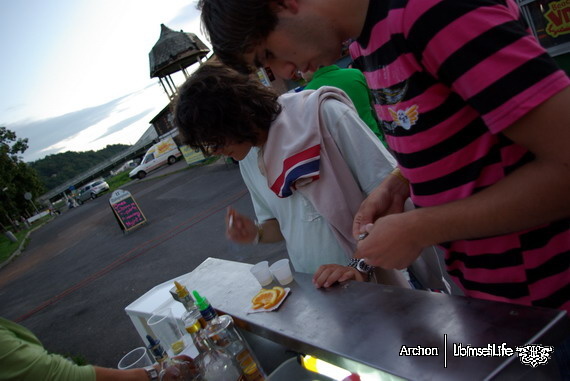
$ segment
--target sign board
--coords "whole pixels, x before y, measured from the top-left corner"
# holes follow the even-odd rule
[[[129,191],[118,189],[113,192],[111,197],[109,200],[110,205],[121,228],[125,233],[140,226],[147,222],[147,220],[134,198]]]
[[[179,147],[179,148],[188,165],[197,163],[201,162],[205,160],[204,156],[200,150],[196,150],[186,145],[183,145]]]

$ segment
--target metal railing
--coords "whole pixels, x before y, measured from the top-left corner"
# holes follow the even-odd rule
[[[85,172],[73,178],[68,180],[40,196],[38,199],[41,202],[49,200],[69,189],[71,185],[76,188],[85,182],[98,176],[102,176],[104,172],[109,171],[118,164],[128,159],[132,156],[136,156],[141,151],[145,151],[150,145],[154,144],[154,138],[150,135],[148,138],[140,140],[126,150],[110,158],[91,168]]]

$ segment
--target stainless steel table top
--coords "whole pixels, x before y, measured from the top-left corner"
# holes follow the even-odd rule
[[[516,355],[509,357],[464,357],[457,355],[459,347],[494,348],[496,354],[504,348],[514,349],[519,346],[531,343],[554,345],[570,335],[570,324],[565,312],[474,299],[358,282],[350,282],[327,289],[316,289],[311,282],[311,274],[296,273],[294,281],[286,286],[292,291],[277,311],[248,314],[252,298],[261,288],[249,271],[252,265],[236,262],[209,258],[182,280],[190,290],[197,290],[220,312],[232,315],[238,326],[300,352],[310,354],[353,371],[364,373],[379,370],[408,379],[420,380],[465,379],[481,380],[498,375],[519,377],[541,371],[522,364]],[[433,356],[405,356],[405,352],[409,353],[438,354]],[[553,358],[548,368],[552,369]]]

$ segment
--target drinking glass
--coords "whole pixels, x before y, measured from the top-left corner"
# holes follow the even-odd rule
[[[262,287],[269,285],[272,282],[273,278],[271,271],[269,270],[268,261],[261,261],[253,266],[250,271],[255,277],[258,281]]]
[[[132,350],[124,356],[121,359],[118,364],[118,369],[127,369],[142,368],[148,366],[152,366],[153,362],[150,357],[146,348],[144,347],[139,347]]]
[[[147,320],[147,324],[154,334],[161,342],[161,343],[171,357],[179,354],[184,350],[185,346],[182,332],[170,308],[165,308],[154,312],[152,316]]]
[[[282,286],[288,284],[293,281],[293,277],[292,273],[288,259],[281,259],[270,266],[269,268],[271,272],[279,282]]]

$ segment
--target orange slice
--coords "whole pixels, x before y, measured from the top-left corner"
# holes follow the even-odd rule
[[[264,308],[267,308],[267,304],[274,304],[278,297],[278,291],[271,289],[272,290],[262,289],[253,297],[252,301],[253,305],[260,304],[264,305]]]
[[[281,299],[285,293],[285,289],[279,286],[276,286],[272,289],[278,291],[278,300],[282,300]]]
[[[275,301],[269,303],[264,306],[264,309],[269,309],[275,306],[281,302],[285,295],[285,290],[281,287],[277,286],[273,288],[278,294],[278,295]]]
[[[256,310],[264,306],[264,304],[253,304],[252,308],[255,310]]]

